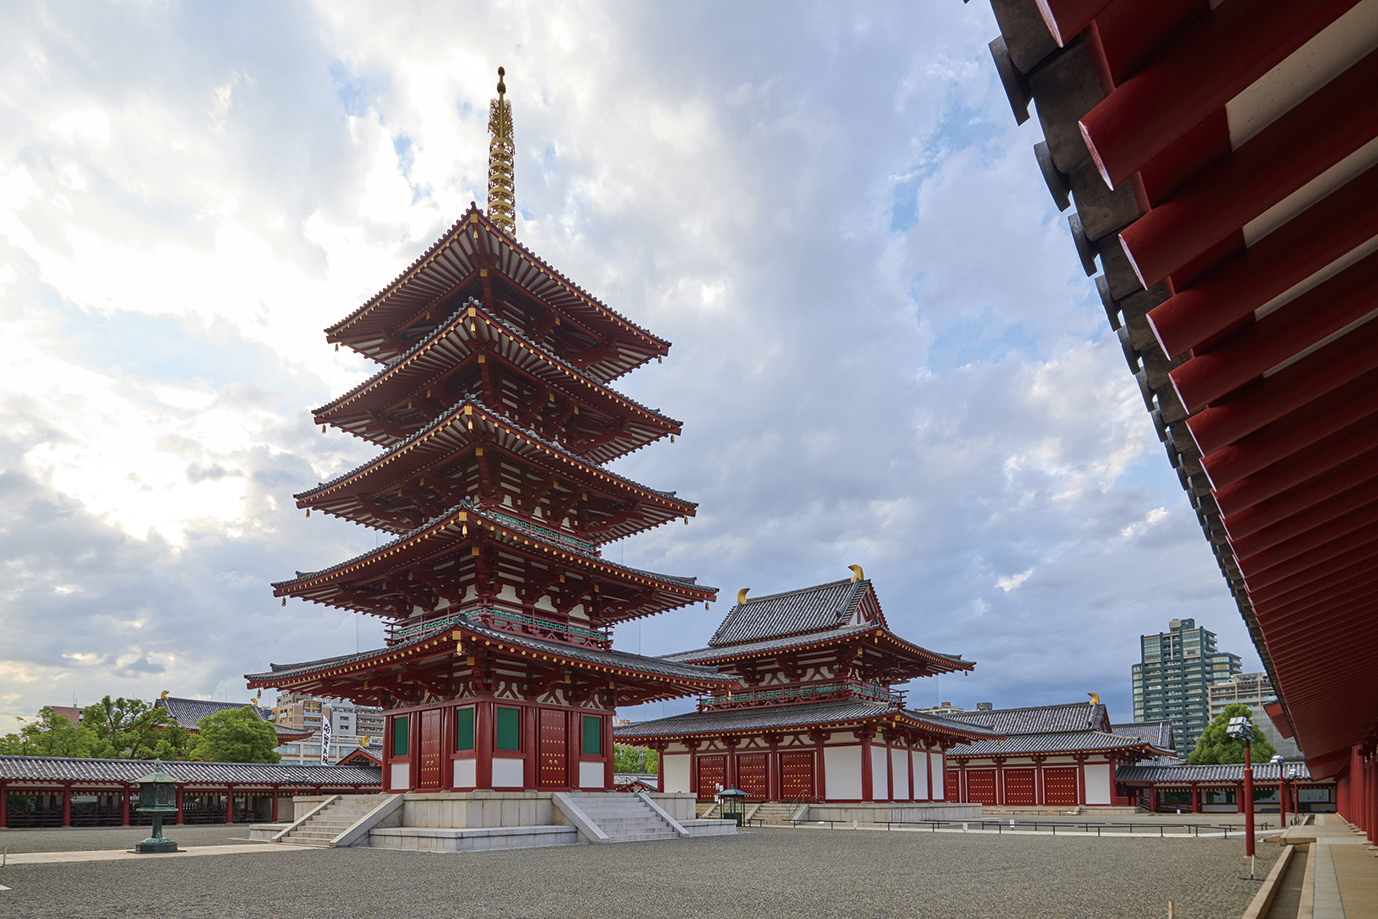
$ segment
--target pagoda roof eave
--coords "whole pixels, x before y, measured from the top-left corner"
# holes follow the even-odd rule
[[[626,409],[675,433],[681,431],[682,423],[610,389],[606,384],[528,339],[500,318],[489,314],[478,302],[471,299],[446,322],[438,326],[399,357],[347,392],[312,412],[318,423],[326,422],[337,409],[376,389],[387,381],[406,374],[431,351],[452,337],[460,339],[460,344],[472,345],[480,342],[471,342],[467,324],[471,320],[484,322],[484,338],[488,338],[489,330],[496,330],[495,337],[525,349],[551,369],[551,380],[571,379],[584,388],[594,390],[599,396],[620,404]]]
[[[544,452],[552,461],[552,469],[556,460],[579,471],[570,477],[578,480],[581,475],[614,483],[627,490],[637,492],[648,498],[676,506],[678,514],[693,515],[698,503],[676,497],[675,492],[657,490],[600,467],[529,430],[520,427],[475,399],[466,399],[432,422],[378,456],[329,481],[295,495],[299,509],[316,505],[315,500],[350,483],[365,480],[384,468],[396,464],[418,471],[433,461],[426,460],[407,467],[407,455],[464,418],[471,418],[508,432],[514,437]],[[466,416],[466,409],[472,413]]]
[[[448,539],[448,550],[461,541],[475,538],[480,527],[514,544],[533,545],[570,566],[602,573],[611,580],[626,579],[643,582],[671,594],[682,601],[667,609],[693,602],[710,601],[716,596],[717,588],[698,585],[696,578],[665,575],[621,565],[545,538],[534,528],[519,529],[497,518],[494,512],[478,508],[468,498],[442,515],[370,551],[326,569],[299,574],[296,578],[272,583],[275,597],[301,595],[309,586],[323,587],[349,573],[377,565],[380,576],[404,563],[409,565],[442,549],[440,542],[428,543],[434,537]],[[626,621],[665,610],[650,612],[609,621]],[[472,523],[475,529],[475,537],[464,536],[463,531]],[[402,553],[406,554],[390,564],[384,563]],[[317,597],[306,597],[316,602],[328,602]]]
[[[667,353],[670,343],[632,322],[574,284],[520,243],[495,226],[481,210],[471,203],[469,209],[434,243],[392,282],[343,319],[325,329],[328,341],[341,341],[346,330],[429,274],[439,274],[438,269],[432,267],[442,252],[458,242],[465,229],[471,227],[482,228],[491,242],[495,242],[520,264],[529,266],[539,277],[549,280],[569,300],[562,306],[579,309],[642,342],[644,349],[653,355]],[[438,285],[449,290],[450,284],[440,281]]]
[[[802,729],[833,730],[882,722],[944,736],[955,741],[984,739],[993,735],[984,729],[957,725],[906,710],[871,702],[841,701],[690,713],[614,728],[614,739],[628,743],[661,741],[710,736],[733,736]]]
[[[906,641],[878,623],[867,622],[804,634],[766,639],[722,647],[712,647],[666,655],[666,659],[682,662],[720,663],[760,656],[777,656],[781,651],[796,650],[809,650],[873,637],[877,642],[884,640],[895,649],[903,651],[913,660],[923,661],[931,674],[973,670],[976,662],[963,660],[960,656],[931,651]]]
[[[948,751],[948,756],[956,759],[985,758],[995,756],[1073,754],[1078,753],[1137,753],[1144,757],[1171,756],[1174,751],[1163,749],[1139,738],[1093,731],[1013,735],[957,746]]]
[[[657,658],[610,650],[606,651],[510,633],[492,628],[465,616],[437,631],[423,634],[395,646],[317,660],[284,665],[271,664],[268,672],[244,675],[251,688],[286,686],[309,678],[315,681],[370,671],[379,664],[403,660],[428,652],[474,640],[519,655],[537,653],[572,666],[602,671],[625,678],[668,679],[697,688],[711,689],[738,685],[736,678],[706,667],[676,664]]]

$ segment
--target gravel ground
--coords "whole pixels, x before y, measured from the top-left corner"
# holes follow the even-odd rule
[[[0,848],[14,854],[23,853],[108,850],[129,849],[151,835],[151,826],[127,827],[16,829],[0,830]],[[164,836],[173,840],[182,848],[236,844],[241,841],[248,841],[249,825],[204,825],[180,826],[164,825]]]
[[[1172,898],[1180,918],[1240,916],[1261,884],[1247,878],[1240,842],[1219,840],[975,835],[892,832],[766,829],[711,839],[449,855],[363,849],[295,850],[265,847],[265,852],[191,858],[10,866],[0,871],[0,914],[6,917],[262,917],[273,913],[304,917],[350,917],[383,911],[389,919],[456,917],[729,917],[962,917],[1056,917],[1068,919],[1163,917]],[[1264,877],[1279,852],[1275,846],[1259,846],[1258,878]],[[187,828],[185,846],[200,832],[237,832],[232,828]],[[110,838],[109,831],[66,831]]]

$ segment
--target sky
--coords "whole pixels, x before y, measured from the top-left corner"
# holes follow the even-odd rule
[[[717,586],[719,601],[618,627],[617,648],[653,655],[703,646],[744,586],[757,596],[838,580],[861,564],[894,631],[921,646],[977,661],[975,672],[911,682],[909,705],[1019,706],[1103,699],[1114,721],[1132,721],[1130,674],[1141,636],[1192,616],[1256,671],[1257,657],[1033,157],[1037,123],[1016,126],[986,47],[998,31],[987,5],[946,0],[874,2],[189,3],[124,0],[89,4],[9,3],[0,12],[0,573],[0,734],[44,705],[91,704],[102,696],[249,699],[243,673],[382,645],[380,621],[271,594],[270,582],[331,565],[378,545],[375,531],[296,509],[292,496],[373,456],[368,443],[313,425],[311,411],[365,379],[377,365],[326,344],[323,331],[387,284],[486,191],[487,109],[502,64],[515,119],[517,238],[607,305],[673,343],[669,356],[616,381],[616,389],[683,422],[684,434],[616,461],[615,471],[698,502],[698,516],[606,547],[612,560]],[[684,700],[641,707],[633,718],[689,710]]]

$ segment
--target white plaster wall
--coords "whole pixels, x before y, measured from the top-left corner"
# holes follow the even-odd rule
[[[940,800],[944,798],[945,787],[944,756],[940,753],[930,753],[933,787],[931,797],[935,800]]]
[[[910,758],[908,750],[900,749],[891,749],[893,784],[893,792],[892,799],[897,800],[909,800],[909,770]]]
[[[914,773],[915,799],[923,800],[928,798],[928,778],[927,774],[928,756],[927,752],[913,752],[911,757]]]
[[[1085,768],[1086,803],[1090,805],[1107,805],[1111,803],[1110,773],[1110,764],[1087,764]]]
[[[456,788],[473,788],[476,784],[476,758],[453,760],[453,783]]]
[[[579,784],[581,788],[587,789],[591,788],[602,789],[605,784],[605,767],[603,762],[579,762]]]
[[[846,747],[824,747],[824,773],[828,799],[861,799],[861,775],[862,763],[860,746],[848,746]]]
[[[409,763],[394,763],[390,765],[390,788],[393,792],[409,790]]]
[[[498,758],[492,760],[493,788],[522,787],[524,774],[524,761],[520,759]]]
[[[690,776],[691,756],[687,754],[668,754],[663,754],[665,788],[660,791],[683,793],[694,790],[690,787]]]
[[[889,799],[888,784],[888,771],[886,749],[882,747],[873,747],[870,751],[870,765],[872,777],[872,799],[883,801]]]

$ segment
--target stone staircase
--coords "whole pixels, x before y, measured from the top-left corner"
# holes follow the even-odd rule
[[[612,843],[649,841],[680,838],[676,830],[659,815],[655,810],[639,797],[631,794],[612,792],[608,793],[587,792],[569,795],[593,823],[609,837],[607,841]]]
[[[801,805],[797,803],[767,802],[757,806],[754,813],[748,812],[751,819],[762,821],[762,825],[773,826],[790,826],[792,817],[800,809]]]
[[[273,841],[302,846],[333,847],[335,839],[384,801],[385,794],[369,795],[341,795],[300,823],[294,826]]]

